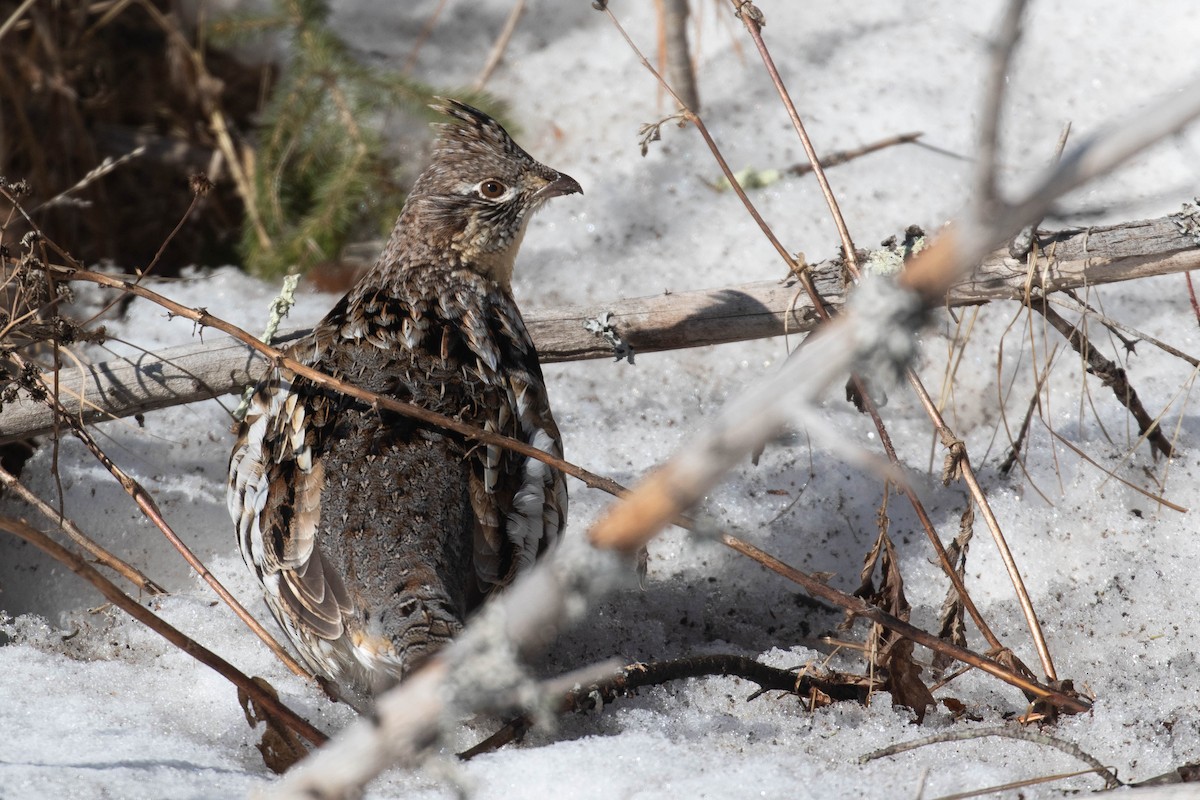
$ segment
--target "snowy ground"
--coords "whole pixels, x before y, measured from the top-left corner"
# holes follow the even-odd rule
[[[1029,457],[1031,480],[995,471],[1005,449],[996,375],[1015,382],[1006,413],[1019,421],[1031,392],[1027,325],[1004,331],[1018,310],[997,306],[981,313],[949,402],[948,421],[965,440],[1039,609],[1060,674],[1097,696],[1094,712],[1065,720],[1053,730],[1135,781],[1167,771],[1200,755],[1200,633],[1194,609],[1200,548],[1191,515],[1163,509],[1100,473],[1035,426]],[[695,131],[670,128],[643,159],[635,131],[663,114],[654,85],[605,18],[586,3],[533,2],[490,88],[511,102],[529,152],[580,180],[587,195],[556,200],[533,224],[518,265],[516,292],[525,309],[660,293],[780,277],[785,269],[731,194],[709,189],[719,172]],[[445,761],[420,774],[391,773],[373,786],[371,797],[452,797],[455,781],[482,797],[930,797],[1083,767],[1058,751],[1002,740],[940,745],[861,767],[856,757],[884,745],[959,726],[940,708],[919,728],[881,696],[867,708],[844,704],[809,714],[792,699],[767,696],[745,702],[753,687],[736,679],[703,679],[655,689],[460,767]],[[0,798],[236,797],[271,781],[228,683],[107,607],[75,577],[10,541],[0,540],[0,606],[9,616],[0,657]],[[867,247],[915,222],[935,230],[965,202],[986,47],[1000,4],[926,0],[884,4],[763,2],[768,41],[819,149],[827,152],[918,129],[933,148],[898,147],[832,170],[830,177],[857,243]],[[1049,160],[1064,122],[1080,137],[1114,115],[1132,111],[1196,75],[1200,6],[1187,0],[1139,4],[1100,0],[1086,4],[1035,2],[1010,83],[1003,179],[1014,188]],[[610,598],[586,627],[564,635],[539,666],[550,672],[609,657],[666,658],[704,652],[741,652],[786,668],[825,659],[811,639],[833,629],[840,617],[805,603],[794,587],[727,551],[692,543],[676,531],[653,543],[647,586]],[[545,371],[570,460],[629,483],[667,456],[730,397],[778,366],[786,346],[774,340],[638,357],[637,366],[602,361],[549,366]],[[800,433],[737,472],[708,498],[706,513],[801,569],[834,572],[838,588],[854,587],[882,491],[879,478],[845,466]],[[285,672],[188,571],[73,439],[57,452],[67,515],[175,591],[154,609],[246,672],[268,677],[286,702],[329,732],[348,723],[349,714]],[[224,469],[231,440],[226,400],[166,411],[102,428],[106,450],[155,494],[169,521],[234,592],[267,617],[235,548],[224,506]],[[1052,376],[1048,419],[1101,465],[1148,489],[1166,475],[1165,496],[1185,508],[1200,508],[1200,423],[1190,401],[1191,368],[1143,343],[1124,365],[1152,413],[1165,408],[1168,432],[1178,427],[1179,455],[1168,465],[1134,451],[1127,414],[1066,355]],[[698,58],[704,117],[734,168],[786,168],[803,153],[745,34],[723,5],[701,1]],[[1200,134],[1192,130],[1063,202],[1056,225],[1136,219],[1175,211],[1196,192]],[[472,80],[510,4],[452,2],[417,63],[420,73],[445,86]],[[1106,313],[1195,354],[1200,346],[1181,275],[1093,291]],[[782,180],[753,197],[788,247],[818,261],[836,253],[836,237],[812,178]],[[944,537],[956,530],[965,495],[928,475],[932,447],[928,424],[903,389],[894,389],[885,419]],[[256,330],[275,289],[225,268],[163,287],[170,296]],[[335,22],[369,60],[402,59],[423,15],[346,0],[336,5]],[[1037,663],[993,547],[977,538],[966,580],[985,616],[1028,664]],[[945,589],[909,510],[892,501],[893,529],[917,625],[932,626]],[[937,694],[959,699],[987,725],[1024,710],[1022,696],[993,680],[968,674]],[[148,348],[187,342],[193,326],[138,302],[109,331]],[[832,396],[822,418],[841,437],[869,448],[876,443],[868,422]],[[578,537],[610,500],[573,482],[570,529]],[[614,9],[643,47],[654,47],[652,4],[613,2]],[[920,369],[931,389],[940,388],[949,340],[931,330]],[[23,476],[42,497],[55,498],[51,449],[43,448]],[[290,321],[311,324],[336,298],[304,295]],[[1027,798],[1101,786],[1088,776],[1022,791]],[[452,745],[460,750],[492,732],[493,719],[466,722]],[[4,514],[30,513],[5,500]]]

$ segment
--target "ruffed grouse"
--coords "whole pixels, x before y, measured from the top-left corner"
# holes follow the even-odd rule
[[[287,370],[271,367],[258,385],[230,460],[228,501],[242,555],[262,584],[269,607],[312,670],[340,684],[373,693],[401,678],[455,635],[467,615],[493,591],[504,586],[555,542],[566,521],[567,495],[563,475],[537,460],[472,441],[317,386]],[[559,432],[549,406],[538,357],[512,296],[510,281],[515,257],[531,216],[548,198],[582,191],[577,181],[533,160],[489,115],[450,99],[435,106],[453,119],[440,127],[431,163],[414,184],[385,249],[369,271],[290,354],[299,361],[364,388],[525,441],[551,454],[562,455]]]

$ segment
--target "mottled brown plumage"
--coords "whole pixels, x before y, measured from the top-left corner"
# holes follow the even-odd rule
[[[311,668],[334,681],[373,692],[400,678],[454,636],[465,618],[490,592],[504,586],[554,543],[565,522],[567,499],[563,476],[536,460],[474,442],[326,390],[285,370],[270,368],[259,385],[231,456],[229,502],[243,556],[263,584],[267,603]],[[512,265],[530,216],[549,197],[581,191],[576,181],[534,161],[487,115],[454,100],[438,106],[453,119],[441,127],[430,165],[417,180],[385,249],[372,269],[289,354],[305,363],[356,385],[525,441],[558,456],[563,449],[550,409],[537,356],[511,294]]]

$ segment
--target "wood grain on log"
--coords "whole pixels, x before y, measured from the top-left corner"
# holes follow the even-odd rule
[[[766,281],[722,288],[618,300],[532,312],[525,320],[544,363],[613,357],[613,346],[585,326],[607,312],[609,327],[638,354],[806,332],[816,325],[816,316],[806,295],[790,282]],[[957,284],[946,299],[949,306],[980,304],[997,300],[1023,300],[1025,296],[1200,269],[1200,250],[1195,233],[1176,216],[1116,225],[1038,234],[1043,254],[1031,274],[1026,264],[998,250],[968,279]],[[157,409],[241,391],[262,368],[262,359],[236,341],[184,345],[132,358],[90,365],[86,370],[64,369],[59,377],[63,403],[88,422],[125,417]],[[5,405],[0,416],[0,444],[47,433],[53,429],[52,413],[44,404],[24,398]],[[833,309],[841,306],[845,298],[837,265],[826,263],[812,267],[818,288]],[[285,341],[304,334],[302,330],[284,334]]]

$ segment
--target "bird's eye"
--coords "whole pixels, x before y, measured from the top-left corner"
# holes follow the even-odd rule
[[[486,199],[496,199],[503,195],[507,190],[506,184],[494,179],[490,179],[481,182],[477,185],[476,190],[479,195]]]

